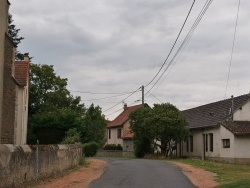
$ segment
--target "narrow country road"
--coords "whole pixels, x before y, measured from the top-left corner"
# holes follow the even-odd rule
[[[112,158],[114,159],[105,159],[108,163],[103,175],[98,179],[94,181],[90,184],[89,188],[193,188],[195,187],[189,180],[181,171],[178,167],[175,166],[164,161],[155,160],[137,159],[118,159]]]

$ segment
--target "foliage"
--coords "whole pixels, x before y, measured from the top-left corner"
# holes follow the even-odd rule
[[[103,149],[104,150],[123,150],[122,146],[119,144],[118,145],[112,144],[108,144],[104,146]]]
[[[8,30],[7,32],[9,36],[12,40],[15,45],[18,46],[24,38],[25,37],[20,37],[18,33],[19,33],[20,29],[17,29],[15,25],[13,23],[14,19],[13,21],[12,16],[13,15],[9,14],[8,21],[9,25],[8,23]],[[16,60],[23,60],[24,54],[23,54],[18,51],[16,51]]]
[[[73,97],[70,93],[66,88],[67,84],[67,79],[62,78],[56,75],[54,71],[53,66],[47,65],[39,65],[31,64],[30,79],[29,107],[28,134],[28,143],[32,145],[37,138],[43,144],[56,144],[61,142],[64,138],[67,131],[72,128],[76,128],[79,130],[83,125],[83,120],[86,110],[83,103],[82,105],[80,102],[81,101],[80,97]],[[45,131],[41,131],[39,130],[47,130]],[[52,130],[53,132],[49,131]]]
[[[97,151],[99,147],[98,143],[97,143],[93,141],[92,142],[88,142],[90,143],[83,144],[83,152],[86,157],[90,157],[96,155]]]
[[[79,165],[82,166],[87,167],[89,164],[89,162],[87,162],[85,157],[83,155],[79,162]]]
[[[89,108],[87,110],[83,120],[83,125],[81,130],[82,134],[82,142],[84,143],[92,141],[94,141],[101,145],[103,144],[103,141],[105,133],[106,125],[106,121],[104,117],[102,115],[101,108],[98,106],[95,107],[92,103]]]
[[[79,132],[78,132],[76,128],[71,128],[73,129],[69,129],[66,133],[66,137],[63,139],[62,144],[73,144],[79,142],[80,142],[80,138],[81,136]]]
[[[189,133],[186,127],[186,122],[180,111],[176,107],[169,103],[165,104],[155,104],[153,108],[142,108],[135,111],[130,114],[130,120],[131,129],[134,133],[134,137],[135,151],[139,153],[135,154],[141,157],[145,154],[154,151],[160,146],[161,151],[166,154],[172,155],[173,149],[174,151],[176,143],[187,139]]]

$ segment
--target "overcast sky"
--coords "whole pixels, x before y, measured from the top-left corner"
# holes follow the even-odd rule
[[[166,58],[179,32],[193,1],[189,0],[68,0],[10,0],[11,5],[10,12],[13,16],[15,26],[21,29],[20,36],[26,37],[17,49],[22,52],[29,52],[33,56],[32,63],[53,65],[58,75],[64,78],[68,78],[68,88],[76,96],[81,96],[83,102],[87,107],[92,103],[101,107],[107,118],[111,120],[122,111],[123,103],[106,111],[129,95],[124,95],[117,97],[116,93],[133,92],[143,85],[147,85],[153,78],[159,70]],[[224,99],[226,93],[227,98],[232,95],[236,96],[249,93],[250,89],[250,34],[250,0],[241,0],[234,49],[231,64],[231,68],[227,92],[226,88],[238,6],[238,0],[217,0],[212,2],[189,42],[173,62],[159,81],[145,97],[145,102],[151,106],[155,103],[170,102],[181,110]],[[184,29],[171,55],[163,68],[165,69],[181,44],[207,0],[200,0],[195,3]],[[129,106],[141,103],[141,90],[124,100]],[[158,78],[145,88],[145,93],[150,89]],[[89,94],[84,92],[99,93],[115,93],[113,94]]]

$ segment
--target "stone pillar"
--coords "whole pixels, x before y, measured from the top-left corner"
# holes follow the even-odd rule
[[[5,36],[6,31],[7,33],[8,23],[8,14],[9,4],[8,0],[0,0],[0,143],[1,145],[2,125],[2,115],[3,109],[2,111],[3,97],[3,83],[4,65],[4,54]]]

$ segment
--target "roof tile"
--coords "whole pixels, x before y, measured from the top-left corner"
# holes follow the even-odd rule
[[[116,117],[113,121],[109,122],[107,127],[115,127],[122,126],[129,118],[130,113],[144,106],[141,104],[139,105],[131,106],[124,109],[124,111]]]
[[[193,129],[194,128],[210,127],[215,126],[220,122],[224,120],[229,117],[230,108],[232,107],[232,99],[230,98],[225,100],[224,100],[204,105],[200,106],[190,109],[182,111],[182,113],[185,117],[188,123],[189,128]],[[246,103],[249,98],[249,94],[245,94],[247,95],[243,95],[236,97],[234,97],[234,110],[239,108]]]
[[[26,86],[28,84],[29,70],[29,62],[27,61],[15,61],[15,79],[20,86]]]

